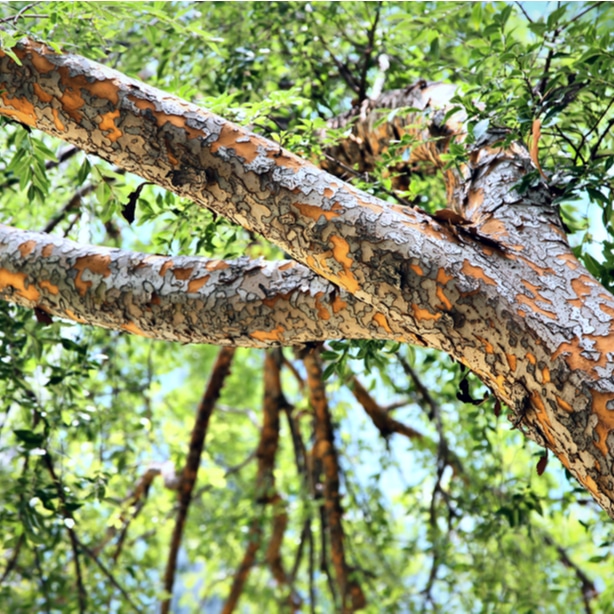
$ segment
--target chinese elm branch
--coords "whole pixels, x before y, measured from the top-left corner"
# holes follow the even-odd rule
[[[262,347],[338,338],[388,338],[391,334],[380,326],[372,308],[348,295],[303,266],[291,261],[267,262],[243,258],[227,261],[185,256],[167,257],[99,247],[84,246],[52,235],[23,231],[0,224],[0,298],[32,308],[37,307],[51,315],[79,322],[128,332],[152,338],[191,343]]]
[[[392,205],[357,190],[269,141],[200,108],[80,56],[58,53],[43,45],[26,40],[12,49],[19,63],[0,51],[0,113],[59,138],[206,207],[267,238],[316,273],[373,308],[367,316],[392,338],[400,338],[443,350],[474,371],[511,410],[513,423],[541,445],[550,449],[614,518],[614,298],[578,263],[567,242],[547,187],[539,182],[522,195],[515,185],[533,169],[529,152],[519,143],[503,149],[501,132],[488,131],[467,148],[467,161],[443,173],[452,209],[436,217],[412,208]],[[288,332],[288,323],[261,322],[256,330],[244,331],[245,318],[221,320],[211,313],[209,323],[230,325],[199,337],[188,312],[177,317],[171,309],[163,314],[165,319],[148,324],[148,332],[181,330],[182,338],[226,344],[266,345],[314,340],[305,330]],[[461,140],[462,126],[444,120],[445,110],[423,115],[427,133],[442,131],[445,138]],[[446,102],[440,85],[427,84],[413,92],[422,99],[417,108],[432,110]],[[212,289],[209,304],[217,310],[230,299],[219,276],[224,302],[217,302]],[[439,147],[429,147],[427,158],[437,167]],[[114,307],[132,316],[131,301]],[[73,308],[58,297],[60,309]],[[319,330],[331,322],[311,323]],[[26,274],[17,269],[12,280]],[[143,303],[135,313],[148,311]],[[357,320],[362,331],[368,322]],[[90,268],[82,272],[90,280]],[[235,312],[246,314],[237,304]]]

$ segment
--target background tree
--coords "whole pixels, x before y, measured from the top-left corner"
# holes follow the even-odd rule
[[[7,562],[1,576],[1,602],[14,611],[152,610],[158,601],[167,610],[173,586],[177,611],[230,611],[234,608],[327,611],[365,607],[369,611],[610,611],[611,531],[606,517],[577,483],[510,426],[479,380],[436,351],[370,339],[346,342],[355,330],[340,317],[335,340],[323,346],[262,352],[178,345],[54,321],[42,310],[32,313],[3,303],[1,374],[5,415],[2,425],[2,539]],[[24,33],[90,57],[252,127],[387,201],[434,211],[447,204],[443,180],[417,153],[417,136],[408,129],[378,152],[378,142],[352,150],[346,126],[322,139],[325,121],[353,107],[359,110],[355,131],[367,117],[366,98],[428,79],[456,84],[461,92],[456,104],[468,114],[468,138],[435,160],[449,176],[466,161],[467,146],[502,127],[508,142],[530,138],[534,170],[516,187],[529,193],[545,183],[559,204],[577,255],[606,288],[612,289],[611,195],[612,11],[606,3],[558,6],[354,3],[150,4],[14,4],[2,7],[3,47],[9,58]],[[16,124],[15,105],[4,90],[4,109],[14,110],[2,127],[4,220],[15,226],[132,250],[229,258],[244,254],[280,259],[281,251],[264,240],[114,166]],[[396,108],[370,127],[367,134],[395,124]],[[329,291],[316,276],[297,279],[290,273],[288,280]],[[459,219],[439,215],[440,223],[459,226]],[[249,274],[271,276],[266,268]]]

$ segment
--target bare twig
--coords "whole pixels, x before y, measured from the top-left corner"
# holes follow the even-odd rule
[[[543,536],[544,542],[556,550],[562,564],[572,570],[580,582],[580,588],[584,604],[585,614],[592,614],[592,610],[590,602],[600,594],[595,584],[586,574],[569,556],[566,550],[560,544],[556,543],[552,537],[548,534],[544,532]]]
[[[128,604],[138,613],[140,610],[132,600],[127,592],[119,583],[112,574],[94,553],[84,544],[80,540],[76,540],[79,546],[87,556],[91,558],[109,580],[114,587],[120,592]]]
[[[11,556],[7,563],[7,565],[0,579],[0,584],[1,586],[8,577],[14,568],[18,561],[21,552],[21,548],[23,544],[24,540],[24,534],[22,533],[19,538],[17,542],[13,548],[13,551]]]
[[[373,22],[368,32],[368,41],[365,50],[365,55],[362,66],[361,74],[359,82],[358,97],[358,103],[360,104],[366,97],[368,71],[371,65],[372,56],[375,46],[375,36],[377,29],[380,16],[381,6],[381,2],[376,2],[375,16]]]
[[[79,555],[79,541],[74,530],[74,518],[68,507],[64,489],[56,473],[52,459],[48,450],[40,459],[49,473],[56,490],[61,506],[60,511],[65,521],[64,525],[69,535],[75,568],[78,594],[79,613],[84,614],[87,610],[87,594],[84,586]]]
[[[193,489],[196,481],[205,438],[210,418],[225,381],[230,371],[230,366],[236,349],[228,347],[222,347],[219,352],[204,393],[198,407],[190,441],[188,455],[179,486],[179,506],[171,540],[171,544],[164,577],[164,586],[167,596],[162,602],[160,610],[161,614],[167,614],[170,609],[176,566],[177,557],[192,496]]]
[[[529,22],[529,23],[533,23],[533,21],[528,14],[524,8],[521,2],[517,1],[513,2],[518,6],[524,15],[525,17]]]
[[[40,579],[41,591],[44,600],[43,602],[43,606],[45,614],[51,614],[50,606],[49,605],[47,595],[49,594],[47,586],[47,580],[44,575],[40,558],[39,552],[37,548],[33,548],[34,559],[37,572]]]
[[[49,15],[43,15],[35,14],[25,15],[25,13],[39,4],[41,4],[41,0],[36,2],[33,2],[25,6],[17,12],[14,16],[10,16],[0,19],[0,23],[6,23],[12,21],[14,26],[21,18],[47,18]]]

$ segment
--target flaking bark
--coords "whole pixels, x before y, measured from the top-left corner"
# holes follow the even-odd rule
[[[447,170],[444,176],[455,216],[431,216],[419,210],[391,205],[361,192],[282,149],[278,145],[192,105],[81,57],[55,53],[41,45],[27,41],[14,49],[22,66],[7,56],[0,57],[0,113],[58,137],[205,206],[268,238],[297,260],[374,309],[371,315],[386,336],[442,349],[473,370],[511,410],[513,422],[539,444],[549,447],[609,513],[614,517],[614,298],[584,269],[571,252],[545,184],[521,196],[514,187],[533,167],[528,150],[517,143],[504,150],[498,144],[503,135],[490,132],[468,152],[468,161],[457,173]],[[441,134],[444,151],[446,139],[462,139],[460,117],[441,124],[442,112],[423,113],[424,134]],[[419,108],[429,112],[446,102],[440,86],[428,84],[413,91]],[[294,332],[283,324],[276,342],[289,343]],[[440,147],[428,148],[435,167]]]

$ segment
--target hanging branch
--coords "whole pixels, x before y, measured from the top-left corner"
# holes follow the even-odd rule
[[[79,541],[73,528],[75,523],[74,518],[67,504],[64,488],[57,475],[50,455],[48,449],[45,454],[41,457],[41,461],[46,468],[56,489],[60,503],[60,511],[64,519],[64,525],[69,535],[75,568],[78,595],[79,613],[84,614],[87,610],[87,594],[84,586],[79,555]]]
[[[133,491],[123,500],[123,507],[119,519],[122,524],[120,542],[131,521],[137,517],[144,505],[151,485],[153,481],[161,472],[160,466],[152,465],[145,472],[141,477]],[[99,555],[109,542],[117,535],[118,531],[116,526],[112,525],[107,528],[104,538],[91,550],[95,555]],[[127,519],[125,513],[127,509],[133,510],[131,516]],[[112,558],[116,561],[120,553],[116,553]]]
[[[0,584],[1,586],[11,573],[15,567],[19,558],[21,552],[21,548],[24,542],[24,534],[22,533],[19,538],[13,549],[12,555],[8,561],[5,569],[0,580]]]
[[[423,439],[423,434],[416,430],[392,418],[387,411],[378,404],[356,377],[352,377],[349,387],[356,399],[361,405],[383,438],[387,440],[391,434],[396,433],[403,435],[410,439]]]
[[[582,595],[585,613],[592,614],[592,608],[589,602],[600,594],[595,584],[586,574],[569,556],[566,550],[561,546],[549,535],[545,533],[543,535],[544,542],[555,549],[559,557],[560,562],[566,567],[573,571],[580,583],[580,588]]]
[[[315,418],[315,433],[314,456],[321,462],[324,478],[324,507],[331,547],[331,555],[341,596],[342,612],[352,612],[365,606],[367,602],[358,582],[350,577],[351,570],[346,561],[345,555],[343,530],[338,461],[334,441],[333,427],[325,392],[320,358],[316,350],[312,349],[303,358],[307,373],[307,380],[310,402]]]
[[[41,457],[41,461],[47,470],[55,488],[60,502],[60,511],[64,519],[64,523],[69,537],[75,565],[75,572],[77,579],[77,593],[79,601],[79,612],[83,614],[87,611],[87,595],[83,581],[83,576],[81,572],[81,563],[79,559],[79,540],[74,530],[75,520],[66,501],[66,494],[62,485],[56,471],[48,449],[45,454]],[[34,420],[35,424],[41,418],[41,414],[37,410],[34,415]]]
[[[376,5],[374,18],[367,35],[368,37],[368,41],[364,51],[365,55],[363,61],[360,78],[358,94],[359,102],[360,104],[367,96],[366,92],[368,84],[368,71],[371,66],[373,53],[375,49],[375,37],[380,17],[381,2],[377,2]]]
[[[263,421],[257,452],[258,466],[256,481],[256,501],[260,506],[261,514],[253,519],[250,527],[248,545],[241,563],[235,574],[229,595],[222,611],[223,614],[231,614],[236,607],[262,542],[262,513],[265,505],[278,503],[281,499],[275,490],[274,471],[274,466],[279,440],[279,415],[282,404],[286,402],[281,393],[280,376],[281,353],[278,349],[266,352],[264,370],[264,388]],[[282,561],[276,561],[280,566]]]
[[[301,601],[292,585],[293,577],[287,574],[284,568],[281,553],[284,534],[288,523],[288,517],[283,500],[276,491],[270,500],[274,507],[274,513],[271,536],[265,557],[273,575],[279,586],[287,585],[290,589],[290,593],[288,597],[288,606],[291,611],[296,611],[300,609]],[[277,349],[268,353],[265,362],[265,407],[269,407],[264,411],[270,415],[278,437],[279,433],[279,416],[282,410],[289,411],[290,405],[284,395],[281,386],[281,374],[280,370],[284,360],[281,349]],[[274,477],[271,475],[271,487],[273,488]]]
[[[236,349],[227,347],[220,349],[206,388],[196,413],[196,417],[190,440],[188,455],[179,486],[179,507],[171,540],[171,544],[164,579],[164,587],[168,596],[162,601],[160,610],[161,614],[167,614],[170,609],[177,557],[192,495],[198,472],[205,436],[207,431],[208,423],[225,381],[230,371],[230,366]]]

